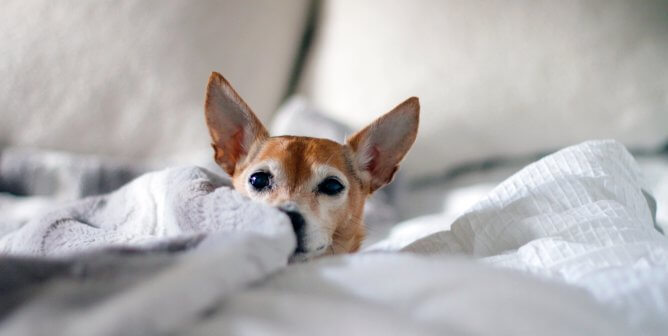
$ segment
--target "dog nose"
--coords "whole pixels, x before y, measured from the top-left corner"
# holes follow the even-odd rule
[[[282,211],[287,214],[291,221],[297,240],[297,246],[294,253],[306,253],[305,246],[305,221],[303,217],[299,212],[290,210],[286,210],[281,208]]]

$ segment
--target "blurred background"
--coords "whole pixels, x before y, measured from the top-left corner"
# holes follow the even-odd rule
[[[381,196],[384,220],[390,222],[435,213],[454,216],[523,165],[547,153],[589,139],[612,138],[623,142],[638,158],[659,201],[659,216],[668,217],[661,203],[668,191],[668,0],[509,1],[289,0],[214,1],[156,0],[103,0],[93,1],[5,0],[0,3],[0,140],[5,170],[29,148],[79,156],[49,162],[50,169],[92,156],[131,166],[146,163],[153,167],[191,163],[212,166],[208,134],[203,117],[204,88],[211,70],[222,73],[273,132],[335,137],[337,141],[412,95],[420,97],[422,112],[418,141],[404,162],[398,181]],[[33,186],[32,191],[47,194],[68,181],[55,177],[47,188]]]

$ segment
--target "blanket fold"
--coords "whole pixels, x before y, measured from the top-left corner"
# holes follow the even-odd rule
[[[281,212],[263,204],[246,199],[229,187],[229,181],[199,167],[179,167],[145,174],[110,194],[89,197],[69,204],[30,221],[14,231],[0,237],[0,253],[18,255],[62,255],[90,249],[117,245],[146,246],[167,238],[222,231],[253,231],[273,233],[284,227],[289,227],[289,221]]]

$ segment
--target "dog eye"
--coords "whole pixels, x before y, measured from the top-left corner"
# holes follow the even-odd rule
[[[332,177],[329,177],[324,180],[318,185],[318,192],[331,196],[336,195],[340,193],[344,190],[344,186],[336,179]]]
[[[272,176],[272,175],[266,172],[256,172],[251,175],[249,179],[249,183],[258,191],[262,191],[268,188],[270,184]]]

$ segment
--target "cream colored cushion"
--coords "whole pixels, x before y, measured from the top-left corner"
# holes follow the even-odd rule
[[[76,1],[72,0],[9,0],[0,2],[0,145],[22,145],[143,158],[172,156],[210,147],[203,116],[204,87],[212,70],[222,72],[265,121],[278,105],[285,90],[303,30],[307,0],[274,1],[266,0],[241,1],[125,0]]]
[[[411,176],[437,174],[458,164],[492,157],[529,154],[552,150],[587,139],[600,138],[615,138],[632,148],[655,148],[665,143],[668,134],[668,1],[540,1],[530,0],[508,1],[467,1],[338,0],[325,2],[322,21],[303,90],[331,116],[357,129],[411,95],[419,95],[422,105],[421,126],[416,144],[403,166],[403,171]]]

